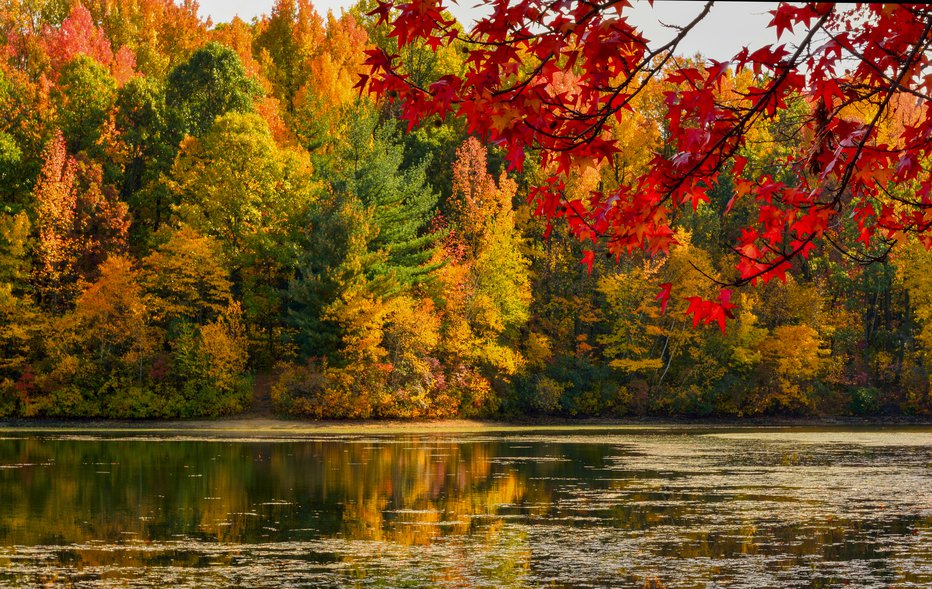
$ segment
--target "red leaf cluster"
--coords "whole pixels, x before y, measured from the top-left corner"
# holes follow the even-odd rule
[[[693,324],[694,328],[701,324],[708,325],[714,323],[718,324],[723,334],[725,333],[727,319],[733,319],[734,317],[732,310],[737,307],[731,301],[731,290],[723,289],[720,294],[718,301],[706,300],[700,297],[689,297],[686,299],[689,304],[686,313],[693,316]]]
[[[377,49],[368,52],[369,73],[358,87],[399,102],[411,128],[428,116],[454,114],[465,119],[468,130],[505,149],[510,168],[521,169],[527,149],[537,149],[550,178],[529,192],[537,214],[549,220],[565,219],[576,238],[601,243],[614,257],[635,250],[664,253],[675,241],[671,221],[679,207],[698,208],[709,201],[709,191],[728,173],[737,183],[728,211],[740,200],[753,199],[758,215],[739,234],[733,285],[783,279],[797,258],[806,258],[827,242],[865,260],[909,231],[925,235],[932,226],[932,181],[928,165],[932,135],[932,74],[932,10],[926,5],[885,5],[781,4],[770,13],[778,37],[792,31],[801,39],[797,47],[783,44],[743,50],[730,61],[684,66],[672,57],[679,43],[710,10],[711,3],[667,45],[653,47],[625,17],[626,2],[593,3],[570,0],[554,4],[535,0],[484,0],[488,15],[480,19],[468,35],[460,35],[444,15],[441,0],[421,0],[400,4],[382,1],[374,11],[402,46],[419,40],[434,48],[458,43],[468,55],[462,76],[446,76],[426,89],[412,83],[398,57]],[[607,130],[612,120],[623,120],[635,97],[651,84],[664,83],[669,139],[666,152],[656,154],[648,170],[608,193],[593,192],[587,200],[568,202],[564,192],[566,176],[579,167],[605,164],[619,149]],[[792,182],[748,171],[741,153],[753,128],[776,120],[803,97],[811,111],[797,126],[800,147],[780,162],[793,178]],[[724,290],[718,302],[689,298],[693,322],[724,324],[731,310],[730,291]],[[722,99],[722,84],[740,72],[750,72],[754,82],[735,99]],[[846,244],[841,231],[843,218],[857,218],[859,244]],[[880,133],[896,108],[907,112],[897,133]],[[593,251],[588,250],[581,262],[591,270]],[[911,187],[906,197],[895,187]]]

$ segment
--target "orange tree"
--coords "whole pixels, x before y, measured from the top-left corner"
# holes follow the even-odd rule
[[[756,214],[740,222],[732,247],[737,264],[716,298],[691,297],[687,309],[695,325],[716,323],[723,329],[733,310],[730,287],[783,279],[796,263],[821,248],[834,248],[861,264],[884,258],[894,243],[915,232],[926,247],[932,246],[932,179],[929,175],[932,13],[929,5],[835,5],[830,3],[780,4],[770,12],[778,38],[789,30],[800,42],[743,49],[730,61],[681,62],[675,55],[679,45],[711,10],[711,1],[665,45],[652,45],[626,18],[629,3],[624,0],[482,0],[484,14],[466,34],[444,9],[443,0],[380,1],[370,15],[387,24],[399,48],[418,43],[436,49],[453,46],[466,56],[464,69],[425,86],[414,81],[404,60],[381,47],[366,51],[368,71],[357,87],[398,103],[411,128],[430,116],[462,116],[469,130],[505,150],[511,169],[521,169],[528,150],[536,150],[547,175],[528,195],[538,214],[549,220],[565,219],[575,237],[592,244],[581,261],[591,269],[597,249],[617,258],[637,250],[663,254],[675,241],[674,222],[679,209],[701,207],[725,175],[734,181],[734,196],[724,209],[726,216],[738,199],[751,199]],[[646,171],[609,190],[595,190],[579,198],[565,192],[569,175],[581,168],[611,162],[619,149],[610,132],[613,121],[623,121],[637,97],[653,84],[663,84],[668,130],[664,149],[655,154]],[[748,165],[748,137],[779,120],[790,123],[793,146],[779,161],[784,174],[767,174]],[[722,84],[741,77],[750,81],[732,92],[722,92]],[[671,289],[665,284],[657,297],[665,305]]]

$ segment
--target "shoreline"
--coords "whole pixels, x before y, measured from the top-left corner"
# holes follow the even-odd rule
[[[353,421],[285,419],[247,415],[243,416],[211,419],[119,420],[91,419],[0,419],[0,432],[22,432],[153,433],[220,434],[224,433],[264,435],[438,434],[547,431],[558,432],[588,431],[705,429],[716,430],[760,428],[791,429],[932,428],[932,419],[903,416],[889,416],[874,418],[833,417],[815,418],[754,418],[742,419],[678,418],[584,419],[552,418],[527,418],[512,420],[479,420],[459,419],[437,420],[375,420]]]

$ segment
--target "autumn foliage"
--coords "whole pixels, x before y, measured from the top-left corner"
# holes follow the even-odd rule
[[[522,169],[528,150],[534,150],[547,173],[527,197],[546,220],[564,219],[577,239],[590,242],[617,259],[636,250],[666,254],[675,242],[673,225],[680,209],[710,202],[710,192],[727,177],[736,185],[724,215],[740,200],[752,201],[759,214],[733,225],[734,270],[722,279],[727,286],[785,280],[796,259],[808,260],[819,247],[834,247],[860,262],[883,257],[892,244],[915,232],[930,247],[932,177],[929,173],[930,100],[929,45],[932,40],[932,13],[926,5],[878,5],[836,6],[829,3],[781,4],[770,12],[777,37],[794,31],[800,41],[745,49],[729,61],[702,60],[687,63],[675,55],[678,44],[711,9],[711,2],[666,45],[651,44],[626,18],[628,2],[546,4],[533,0],[483,2],[483,15],[466,34],[448,16],[441,1],[380,2],[370,13],[388,26],[399,47],[420,43],[432,48],[455,47],[466,54],[464,67],[425,86],[411,79],[411,65],[388,48],[368,51],[369,73],[362,76],[359,88],[398,101],[410,127],[434,116],[463,118],[468,130],[505,149],[510,169]],[[624,121],[652,86],[662,86],[667,140],[642,171],[610,187],[574,197],[567,194],[567,176],[589,166],[612,165],[621,150],[611,127]],[[799,140],[774,163],[789,173],[781,178],[748,162],[755,133],[778,122]],[[696,322],[723,325],[734,309],[728,289],[713,299],[691,298],[688,310]],[[858,221],[854,235],[845,232],[843,220],[852,216]],[[583,254],[583,262],[591,271],[594,249]]]
[[[487,14],[468,33],[434,0],[397,4],[363,0],[345,12],[320,14],[308,0],[277,0],[269,15],[216,24],[199,17],[197,2],[161,0],[13,0],[0,6],[0,360],[0,416],[85,416],[132,418],[233,414],[257,407],[310,418],[431,418],[540,415],[585,416],[923,413],[931,411],[932,333],[928,86],[929,11],[912,6],[779,5],[772,12],[774,34],[794,33],[794,43],[751,49],[721,63],[677,51],[690,23],[667,46],[652,46],[626,19],[625,3],[544,5],[532,0],[486,3]]]

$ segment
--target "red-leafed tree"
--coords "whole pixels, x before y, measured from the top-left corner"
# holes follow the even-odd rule
[[[56,30],[48,26],[43,32],[42,41],[51,63],[53,72],[58,72],[64,64],[80,54],[86,55],[111,69],[111,73],[119,84],[124,83],[134,76],[136,64],[134,53],[125,45],[114,51],[103,30],[95,25],[91,12],[79,2],[73,6],[70,14]]]
[[[125,248],[130,222],[126,205],[119,200],[115,190],[103,183],[103,173],[100,165],[69,156],[63,134],[57,133],[47,145],[43,155],[44,163],[33,192],[36,203],[36,218],[37,236],[35,244],[36,263],[33,280],[39,303],[46,309],[57,312],[70,306],[81,287],[80,281],[96,279],[100,263],[110,254],[122,253]]]
[[[725,287],[783,279],[797,260],[809,258],[816,249],[833,247],[861,264],[880,258],[909,233],[917,233],[927,247],[932,246],[932,177],[930,170],[932,87],[932,8],[926,5],[835,5],[830,3],[780,4],[770,14],[778,36],[792,31],[799,42],[743,50],[730,61],[683,62],[675,56],[678,46],[710,11],[711,2],[668,43],[655,47],[626,19],[628,1],[483,0],[485,13],[465,35],[447,15],[442,0],[411,0],[404,3],[380,0],[372,14],[388,25],[399,46],[420,43],[435,48],[454,44],[468,56],[462,75],[446,75],[427,87],[415,85],[399,57],[381,49],[367,51],[369,71],[358,87],[398,102],[411,126],[433,115],[464,117],[470,131],[505,149],[511,168],[521,168],[527,150],[537,150],[549,178],[529,193],[537,213],[551,220],[563,218],[579,240],[590,240],[615,258],[635,250],[666,252],[675,239],[672,224],[680,208],[701,206],[726,175],[736,185],[726,216],[737,199],[752,199],[758,213],[740,227],[733,248],[738,263]],[[610,163],[619,148],[608,131],[627,116],[635,100],[654,84],[663,84],[668,134],[665,148],[656,154],[645,171],[609,190],[597,190],[580,199],[566,196],[566,178],[579,168]],[[789,121],[796,146],[778,163],[792,173],[776,178],[747,165],[747,137],[778,120]],[[694,322],[721,324],[731,312],[730,292],[725,288],[717,300],[689,299]],[[724,93],[721,86],[740,77],[751,82]],[[665,286],[658,298],[664,304],[671,290]]]

